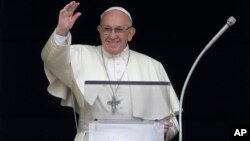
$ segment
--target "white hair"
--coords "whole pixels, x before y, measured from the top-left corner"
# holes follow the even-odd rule
[[[118,10],[124,13],[128,16],[130,20],[129,24],[130,24],[131,27],[132,25],[132,18],[129,12],[125,9],[121,7],[115,6],[113,7],[111,7],[106,10],[101,14],[100,19],[101,21],[102,19],[104,14],[109,11],[114,10]]]

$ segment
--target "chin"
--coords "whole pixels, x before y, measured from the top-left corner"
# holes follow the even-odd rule
[[[113,55],[121,53],[123,51],[121,49],[116,47],[117,48],[108,48],[107,51],[108,52],[111,54],[115,54]]]
[[[115,55],[121,53],[121,51],[115,50],[109,50],[109,53],[113,55]]]

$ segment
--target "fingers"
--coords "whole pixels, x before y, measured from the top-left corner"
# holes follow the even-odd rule
[[[68,4],[60,11],[59,16],[57,28],[57,34],[61,35],[63,36],[67,34],[68,32],[73,26],[76,20],[81,14],[82,13],[78,12],[74,13],[77,7],[78,7],[80,3],[78,2],[73,1]]]
[[[172,127],[173,125],[173,123],[171,122],[169,122],[165,124],[165,127]]]
[[[73,1],[71,2],[64,7],[64,8],[60,10],[60,16],[64,16],[62,15],[67,16],[71,16],[75,13],[74,12],[76,9],[80,4],[81,3]]]
[[[164,124],[164,132],[167,133],[169,129],[169,128],[173,126],[173,123],[172,122],[168,122]]]
[[[71,2],[64,7],[63,10],[65,11],[74,12],[75,10],[80,4],[81,3],[73,1]]]
[[[75,22],[76,20],[81,14],[82,13],[78,12],[75,14],[74,15],[72,18],[72,21]]]

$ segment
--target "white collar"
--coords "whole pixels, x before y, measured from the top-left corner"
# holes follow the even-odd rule
[[[114,58],[112,59],[117,58],[121,58],[126,61],[128,59],[129,51],[130,53],[129,48],[129,46],[127,45],[123,50],[121,53],[114,55],[111,54],[106,51],[103,46],[102,46],[101,50],[102,48],[103,57],[107,58],[108,59]]]

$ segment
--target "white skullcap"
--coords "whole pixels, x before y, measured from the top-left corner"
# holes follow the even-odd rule
[[[101,20],[103,16],[106,12],[113,10],[117,10],[121,11],[127,15],[131,21],[131,25],[132,23],[132,18],[129,12],[125,9],[121,7],[116,6],[112,7],[111,7],[104,11],[101,15]]]

